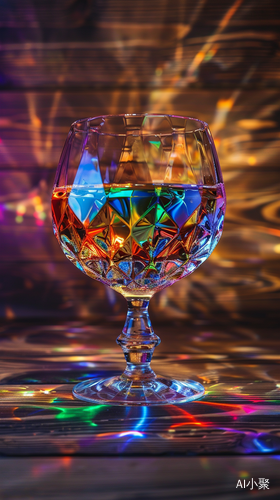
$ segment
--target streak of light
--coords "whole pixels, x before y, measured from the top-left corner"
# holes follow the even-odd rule
[[[234,409],[242,409],[242,405],[236,404],[219,403],[203,401],[194,401],[194,403],[204,404],[213,406],[224,407],[232,407]]]
[[[85,360],[85,356],[69,356],[68,359],[70,361],[83,361]],[[73,349],[74,348],[70,349],[73,350]],[[81,348],[82,350],[82,347]]]
[[[211,130],[214,136],[215,135],[216,135],[218,131],[220,131],[225,125],[228,113],[229,113],[234,105],[235,102],[240,93],[240,91],[239,90],[235,90],[229,99],[220,99],[217,103],[216,110],[213,122],[211,125]],[[219,142],[220,141],[218,137],[218,144]]]
[[[204,59],[205,55],[211,50],[212,46],[217,40],[217,35],[221,34],[227,26],[229,22],[240,6],[244,0],[236,0],[226,13],[220,22],[215,32],[207,41],[199,51],[196,55],[188,70],[188,74],[187,78],[190,79],[201,63]]]
[[[207,404],[211,406],[217,406],[221,408],[222,409],[223,407],[228,408],[232,407],[232,410],[228,409],[228,412],[231,413],[235,410],[240,410],[247,414],[254,413],[257,409],[258,408],[247,406],[249,405],[235,404],[218,403],[214,403],[203,401],[195,401],[196,403]],[[250,400],[247,402],[252,403],[259,403],[263,401],[255,400]]]
[[[181,423],[173,424],[171,426],[172,429],[179,427],[185,426],[188,425],[207,426],[207,424],[206,423],[202,423],[194,420],[194,421],[189,422],[185,422]]]
[[[260,442],[258,438],[254,438],[256,439],[253,439],[253,443],[256,447],[259,450],[263,453],[268,453],[274,450],[273,449],[271,446],[269,447],[264,444],[261,442]]]
[[[22,394],[22,396],[27,397],[33,397],[35,395],[35,391],[24,391]]]
[[[132,430],[130,431],[125,431],[121,433],[118,434],[118,437],[122,437],[131,435],[135,437],[135,436],[138,437],[143,437],[143,433],[138,431]]]
[[[199,426],[206,427],[210,424],[209,423],[199,422],[193,415],[189,413],[185,410],[179,407],[176,407],[176,409],[180,411],[183,416],[190,420],[189,422],[183,422],[172,424],[169,429],[169,432],[172,432],[173,429],[187,425],[194,425]],[[171,406],[171,408],[173,407],[174,409],[174,406]]]
[[[162,91],[155,91],[150,94],[150,102],[152,106],[152,112],[161,111],[164,105],[168,104],[179,92],[179,88],[188,86],[195,78],[195,74],[202,62],[206,59],[208,54],[213,57],[212,53],[217,51],[217,47],[216,45],[219,38],[240,6],[243,2],[243,0],[236,0],[224,15],[215,31],[206,41],[197,53],[188,68],[187,75],[182,78],[180,76],[176,78],[171,89],[167,93],[162,93]],[[225,122],[227,114],[234,104],[241,91],[238,88],[227,101],[227,109],[217,110],[214,122],[211,126],[212,133],[215,136],[218,130],[222,128]],[[255,66],[251,66],[248,70],[243,79],[241,85],[248,81],[255,70]],[[175,85],[177,88],[174,89]]]
[[[137,423],[134,429],[135,430],[139,429],[144,423],[146,419],[147,415],[147,410],[148,410],[146,406],[143,406],[142,409],[142,416],[141,418]]]
[[[30,93],[27,93],[26,96],[28,107],[30,122],[33,127],[31,131],[32,143],[31,141],[34,157],[36,158],[38,165],[42,165],[44,160],[43,141],[42,141],[40,129],[42,124],[39,118],[36,113],[36,107],[34,95]]]
[[[55,392],[56,387],[51,388],[42,390],[41,390],[38,392],[48,395],[50,395],[50,392],[54,391]]]
[[[1,119],[0,117],[0,128],[6,128],[13,127],[14,130],[16,130],[33,131],[34,127],[34,124],[30,123],[31,124],[16,122],[9,119]],[[66,135],[69,131],[69,128],[70,127],[66,126],[57,125],[53,127],[53,132],[64,132]],[[65,106],[68,111],[69,115],[69,116],[73,117],[74,112],[69,110],[69,106]],[[49,128],[45,127],[45,123],[41,123],[41,130],[46,130]],[[2,141],[1,137],[0,140],[0,146],[2,142]]]
[[[251,451],[255,451],[257,450],[263,453],[268,453],[277,450],[278,446],[274,447],[273,444],[269,446],[264,443],[264,439],[261,440],[261,438],[267,438],[270,443],[273,436],[268,433],[259,433],[252,431],[248,431],[232,428],[220,427],[216,428],[223,431],[237,434],[246,436],[246,440],[244,444],[242,442],[241,444],[246,450]]]
[[[13,420],[21,421],[22,419],[18,417],[17,418],[14,414],[15,410],[16,410],[20,407],[14,407],[12,410]]]
[[[237,397],[246,399],[249,403],[262,403],[265,402],[261,399],[256,399],[255,397],[251,396],[248,394],[242,394],[236,391],[233,395]]]
[[[270,234],[274,236],[280,237],[280,230],[278,229],[270,228],[262,226],[254,226],[254,230],[264,233]],[[251,222],[252,224],[252,221]]]
[[[271,120],[262,120],[254,118],[255,119],[243,119],[238,121],[237,124],[240,127],[246,130],[257,130],[265,128],[271,128],[276,126],[276,122]]]
[[[125,443],[123,445],[121,451],[123,452],[126,447],[134,437],[144,437],[143,433],[138,431],[137,429],[141,428],[144,424],[146,419],[148,408],[144,406],[142,408],[142,415],[141,419],[137,422],[133,430],[125,431],[118,434],[117,437],[131,436],[129,440],[128,438]]]
[[[140,437],[144,437],[144,433],[138,431],[132,430],[130,431],[126,431],[119,433],[115,433],[111,432],[95,434],[94,437],[101,438],[120,438],[128,436]]]

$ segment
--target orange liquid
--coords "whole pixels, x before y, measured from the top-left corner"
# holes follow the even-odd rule
[[[220,238],[223,224],[225,207],[225,195],[223,185],[219,184],[213,187],[183,186],[178,187],[170,185],[158,186],[153,185],[143,186],[135,186],[109,185],[97,187],[74,187],[56,188],[53,193],[52,204],[54,231],[65,255],[81,270],[91,277],[107,285],[128,297],[144,296],[148,297],[157,291],[166,287],[194,271],[210,255]]]

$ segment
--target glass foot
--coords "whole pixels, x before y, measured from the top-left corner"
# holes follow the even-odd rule
[[[73,395],[80,400],[102,404],[119,405],[156,405],[182,403],[192,401],[202,397],[205,391],[203,385],[197,382],[190,380],[179,381],[157,376],[149,380],[132,380],[123,376],[117,376],[112,378],[97,380],[87,380],[76,385],[73,390]]]

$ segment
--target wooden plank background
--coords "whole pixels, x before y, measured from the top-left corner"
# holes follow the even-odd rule
[[[194,274],[155,296],[150,305],[155,318],[192,322],[208,320],[274,323],[278,319],[280,234],[279,228],[280,74],[280,3],[276,0],[263,2],[248,0],[200,1],[142,0],[136,1],[93,0],[81,1],[12,0],[0,4],[0,244],[1,260],[0,315],[1,319],[72,318],[103,320],[110,313],[112,318],[124,318],[125,302],[121,296],[84,276],[65,259],[52,234],[50,212],[50,199],[54,175],[61,149],[71,122],[78,118],[109,113],[152,111],[196,116],[208,122],[214,134],[223,170],[228,199],[224,236],[213,254]]]

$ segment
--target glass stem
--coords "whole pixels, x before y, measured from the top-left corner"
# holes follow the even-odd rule
[[[151,368],[150,364],[155,347],[160,343],[160,339],[153,331],[148,311],[149,299],[135,298],[132,299],[128,298],[128,311],[124,327],[121,335],[117,338],[117,342],[122,348],[127,364],[126,368],[122,376],[134,380],[145,380],[154,378],[155,374]]]

